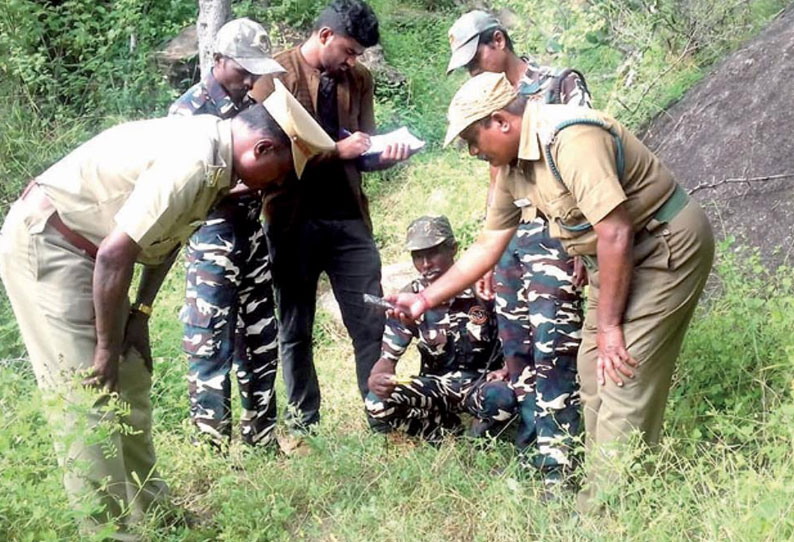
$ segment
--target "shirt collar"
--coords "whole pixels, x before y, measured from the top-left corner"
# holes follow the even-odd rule
[[[541,158],[540,147],[538,137],[538,128],[537,124],[538,112],[538,105],[528,101],[522,118],[521,131],[518,153],[519,160],[536,161]]]

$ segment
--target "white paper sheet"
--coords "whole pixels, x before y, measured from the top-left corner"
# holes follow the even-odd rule
[[[388,145],[402,143],[407,145],[413,153],[424,147],[426,142],[417,138],[417,137],[410,133],[406,126],[385,134],[370,137],[371,144],[370,148],[363,155],[369,155],[382,153]]]

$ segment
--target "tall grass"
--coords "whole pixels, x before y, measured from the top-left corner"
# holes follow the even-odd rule
[[[569,499],[541,504],[539,481],[519,467],[510,442],[446,441],[436,447],[407,440],[385,439],[367,432],[355,382],[352,349],[345,331],[325,313],[319,314],[315,329],[315,353],[323,394],[323,417],[317,434],[307,439],[306,453],[274,458],[243,448],[236,440],[226,458],[190,444],[185,360],[180,348],[181,327],[176,317],[184,295],[184,274],[179,266],[167,279],[158,298],[151,330],[156,375],[153,391],[156,442],[162,473],[171,486],[175,504],[194,513],[199,523],[191,528],[151,521],[142,532],[148,540],[467,541],[541,540],[760,541],[794,540],[794,275],[790,268],[768,273],[751,253],[723,245],[707,299],[698,312],[684,346],[671,395],[661,449],[647,465],[622,464],[625,483],[604,496],[610,505],[604,518],[578,518]],[[763,25],[785,2],[774,0],[715,3],[702,0],[615,1],[496,0],[494,6],[511,8],[517,16],[513,34],[518,50],[537,55],[544,62],[578,67],[587,74],[597,104],[637,128],[700,77],[710,63]],[[386,59],[406,76],[406,83],[378,94],[377,119],[387,128],[405,123],[430,142],[427,150],[402,167],[367,178],[377,239],[385,264],[405,257],[401,244],[406,226],[418,214],[447,213],[462,244],[469,244],[482,225],[487,168],[457,148],[439,150],[446,104],[465,75],[443,76],[447,55],[446,27],[467,8],[454,2],[372,0],[381,20]],[[93,64],[98,70],[116,68],[129,94],[104,101],[92,94],[92,111],[61,104],[33,106],[46,62],[35,62],[29,80],[9,68],[27,65],[4,55],[34,54],[35,36],[9,30],[11,7],[19,14],[46,5],[26,0],[10,0],[0,11],[3,26],[0,98],[4,126],[0,136],[1,214],[26,180],[98,130],[121,119],[157,115],[175,94],[141,71],[147,57],[114,63],[122,50],[119,33],[111,41],[96,35],[105,61]],[[6,302],[0,310],[0,541],[81,540],[63,489],[39,395]],[[169,29],[178,28],[196,6],[187,0],[174,0],[147,12],[142,43],[152,46]],[[271,0],[269,13],[255,0],[235,5],[263,18],[305,25],[320,0]],[[663,20],[672,16],[686,28],[703,28],[697,48],[686,51],[687,39]],[[123,13],[101,15],[126,21],[141,8],[134,1],[117,4]],[[690,11],[670,12],[671,6],[715,7],[699,19]],[[416,370],[416,356],[412,353],[399,371]],[[278,397],[283,414],[283,391],[279,383]]]

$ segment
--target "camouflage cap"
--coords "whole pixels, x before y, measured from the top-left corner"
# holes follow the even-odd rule
[[[275,91],[262,103],[265,108],[279,125],[291,141],[293,163],[298,178],[300,178],[307,162],[313,157],[318,154],[332,151],[335,147],[335,143],[325,131],[278,79],[274,79]]]
[[[457,19],[448,32],[448,36],[452,53],[447,69],[447,74],[458,68],[465,66],[475,57],[479,43],[479,35],[489,29],[502,26],[497,18],[481,10],[473,10]]]
[[[271,45],[269,37],[265,29],[259,23],[247,18],[239,18],[228,22],[221,27],[216,36],[214,51],[235,61],[251,74],[258,75],[281,73],[286,72],[283,67],[271,58]]]
[[[513,86],[503,73],[484,72],[468,80],[457,92],[453,98],[448,109],[448,128],[445,138],[444,147],[450,143],[471,124],[507,106],[517,97],[517,93]]]
[[[408,251],[422,250],[434,247],[439,245],[448,239],[455,240],[454,234],[450,222],[446,216],[423,216],[416,219],[409,225],[406,237],[406,247]]]

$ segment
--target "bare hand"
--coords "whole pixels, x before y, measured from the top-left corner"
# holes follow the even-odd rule
[[[127,321],[122,348],[124,354],[130,347],[135,348],[142,357],[146,367],[151,375],[153,372],[153,363],[151,351],[149,335],[148,316],[138,311],[132,311]]]
[[[371,145],[370,137],[368,134],[361,132],[356,132],[336,143],[337,152],[340,159],[347,160],[351,160],[357,158],[367,151]]]
[[[83,381],[83,385],[99,388],[105,387],[110,391],[117,391],[118,371],[119,357],[118,352],[111,352],[109,349],[97,346],[95,350],[92,367]]]
[[[385,358],[380,358],[372,368],[368,381],[368,389],[380,398],[384,400],[389,398],[394,390],[396,385],[395,370],[395,363]]]
[[[588,283],[588,279],[587,270],[581,257],[579,256],[574,256],[572,281],[575,288],[581,289]]]
[[[481,298],[486,300],[490,300],[494,299],[495,295],[493,277],[494,273],[493,268],[484,274],[475,284],[475,290],[477,295]]]
[[[505,366],[501,368],[490,372],[486,376],[486,382],[499,381],[508,381],[509,379],[508,368]]]
[[[380,154],[380,164],[383,166],[391,166],[399,162],[407,160],[411,154],[410,149],[404,142],[399,144],[393,144],[387,145],[386,149]]]
[[[406,324],[412,324],[429,308],[426,303],[424,297],[413,293],[400,293],[398,294],[392,294],[385,297],[386,300],[396,305],[397,309],[387,311],[387,317],[396,318]]]
[[[637,366],[638,362],[630,355],[625,346],[625,341],[621,325],[611,326],[599,327],[596,336],[598,350],[597,373],[598,384],[603,387],[606,382],[606,375],[619,386],[623,386],[624,382],[622,376],[634,378],[635,374],[632,368]]]
[[[394,374],[380,373],[378,374],[374,374],[369,377],[368,384],[370,391],[374,393],[378,398],[385,400],[389,398],[395,389],[397,382]]]

